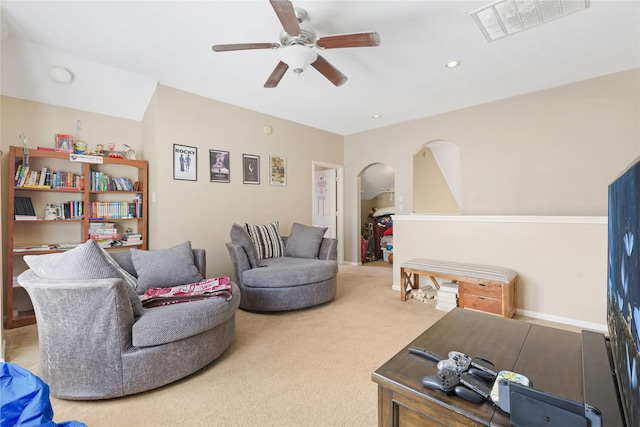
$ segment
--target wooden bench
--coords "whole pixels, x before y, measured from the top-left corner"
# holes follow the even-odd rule
[[[419,275],[425,275],[429,276],[436,289],[441,288],[436,278],[446,279],[458,284],[459,307],[474,309],[496,314],[506,317],[511,317],[515,314],[517,273],[513,270],[506,268],[493,266],[427,259],[413,259],[401,264],[400,269],[401,301],[406,301],[408,293],[414,289],[419,289]]]

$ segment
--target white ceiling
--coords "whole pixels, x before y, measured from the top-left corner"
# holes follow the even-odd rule
[[[389,166],[384,164],[376,163],[366,168],[361,175],[361,200],[372,200],[386,190],[395,190],[395,174],[393,169]]]
[[[488,43],[469,14],[491,1],[293,1],[294,6],[306,8],[318,36],[375,31],[382,37],[380,47],[333,49],[322,52],[322,56],[350,78],[346,84],[336,88],[312,67],[297,77],[290,70],[274,90],[262,86],[278,62],[279,50],[261,50],[213,53],[210,45],[249,42],[278,42],[281,25],[269,1],[0,1],[2,15],[1,94],[137,120],[141,119],[157,84],[161,84],[335,133],[346,135],[633,68],[640,67],[640,1],[591,0],[587,9],[509,37]],[[74,82],[65,86],[47,78],[51,65],[67,66],[74,74]],[[453,58],[463,62],[457,69],[445,69],[444,64]]]

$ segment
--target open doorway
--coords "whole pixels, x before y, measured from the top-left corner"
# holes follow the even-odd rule
[[[391,215],[395,213],[395,174],[393,169],[385,164],[378,163],[370,165],[363,169],[359,175],[360,199],[360,236],[361,246],[360,255],[362,263],[374,262],[381,263],[391,267],[393,248],[393,225]]]

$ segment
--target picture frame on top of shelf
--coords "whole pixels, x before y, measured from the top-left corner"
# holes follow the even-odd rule
[[[243,184],[253,184],[260,185],[260,157],[256,155],[243,154]]]
[[[54,150],[59,152],[63,152],[74,153],[74,139],[73,135],[63,134],[55,134],[55,143]]]
[[[209,150],[210,160],[210,182],[230,183],[230,166],[229,151],[214,150]]]
[[[197,181],[197,147],[195,147],[177,144],[173,144],[173,179],[178,180],[182,180]]]
[[[270,185],[277,186],[286,186],[286,157],[280,156],[273,156],[273,155],[269,157],[270,175]]]

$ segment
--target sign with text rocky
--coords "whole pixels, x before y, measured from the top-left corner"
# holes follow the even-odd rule
[[[174,144],[173,147],[173,178],[177,180],[186,180],[197,181],[197,148],[189,146]]]

